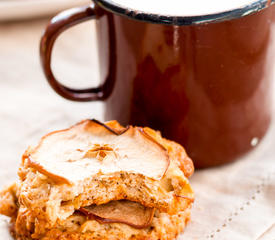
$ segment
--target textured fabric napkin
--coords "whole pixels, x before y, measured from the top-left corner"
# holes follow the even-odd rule
[[[16,172],[20,162],[22,154],[29,144],[38,142],[39,138],[50,131],[67,127],[82,119],[92,117],[103,121],[103,103],[76,103],[65,100],[55,94],[46,83],[39,64],[38,47],[40,35],[47,22],[42,20],[37,22],[28,22],[4,24],[0,25],[1,36],[0,41],[0,148],[1,155],[0,160],[0,187],[10,183],[16,179]],[[191,222],[179,239],[190,240],[275,240],[275,126],[272,126],[264,140],[256,149],[239,161],[222,167],[199,171],[190,179],[196,194],[196,199],[193,207]],[[54,60],[55,72],[59,79],[83,86],[91,84],[96,85],[92,79],[98,79],[97,60],[92,57],[96,49],[94,29],[92,23],[86,23],[65,33],[58,41],[55,49]],[[0,218],[0,240],[10,240],[6,218]]]

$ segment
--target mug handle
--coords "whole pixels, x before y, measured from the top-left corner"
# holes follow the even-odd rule
[[[57,81],[52,71],[51,66],[52,50],[55,42],[57,38],[62,32],[71,27],[78,24],[91,19],[95,19],[103,15],[102,10],[96,7],[94,3],[90,4],[92,5],[87,6],[74,8],[60,13],[51,20],[47,26],[45,31],[41,39],[40,46],[40,57],[43,70],[46,77],[48,81],[51,86],[58,94],[67,99],[74,101],[88,101],[103,100],[107,98],[111,93],[113,88],[114,82],[114,78],[116,69],[115,48],[115,44],[114,39],[111,41],[109,40],[110,54],[109,61],[109,68],[107,77],[104,83],[98,87],[78,90],[67,87]],[[107,15],[109,27],[109,39],[112,34],[114,37],[114,32],[113,21],[111,17]]]

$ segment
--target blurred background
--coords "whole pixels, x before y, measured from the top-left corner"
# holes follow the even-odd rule
[[[0,150],[1,154],[0,165],[0,176],[5,180],[0,182],[0,186],[4,185],[15,179],[21,156],[29,144],[35,143],[44,135],[50,131],[65,128],[84,118],[95,118],[102,119],[102,103],[77,103],[66,100],[57,95],[49,86],[40,67],[39,50],[40,38],[49,20],[60,11],[76,6],[89,4],[90,0],[0,0],[0,7]],[[70,29],[60,36],[54,48],[53,59],[54,72],[58,79],[67,85],[81,87],[96,85],[99,79],[96,45],[95,25],[92,20]]]

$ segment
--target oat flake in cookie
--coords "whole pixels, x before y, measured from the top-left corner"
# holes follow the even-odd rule
[[[124,128],[115,121],[101,123],[95,120],[85,120],[68,129],[51,133],[43,137],[37,146],[29,147],[23,156],[21,166],[19,170],[19,181],[0,192],[0,213],[7,216],[11,217],[11,230],[15,237],[20,240],[39,239],[48,240],[52,239],[69,240],[120,240],[137,239],[164,240],[175,239],[183,230],[190,217],[190,211],[194,198],[188,179],[194,171],[193,164],[183,148],[179,144],[162,138],[160,133],[148,128],[135,127],[131,126]]]

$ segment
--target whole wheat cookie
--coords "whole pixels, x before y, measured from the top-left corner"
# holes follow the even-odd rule
[[[0,193],[0,214],[11,217],[12,232],[16,239],[25,240],[37,239],[48,240],[52,239],[63,240],[130,240],[134,239],[147,240],[164,240],[175,239],[184,228],[190,217],[190,210],[194,199],[194,195],[188,180],[194,170],[193,163],[187,155],[183,147],[176,143],[162,138],[160,133],[149,128],[133,127],[134,126],[123,127],[116,121],[102,123],[96,120],[85,120],[68,129],[53,132],[43,137],[37,146],[29,147],[22,157],[22,163],[18,173],[20,180]]]

